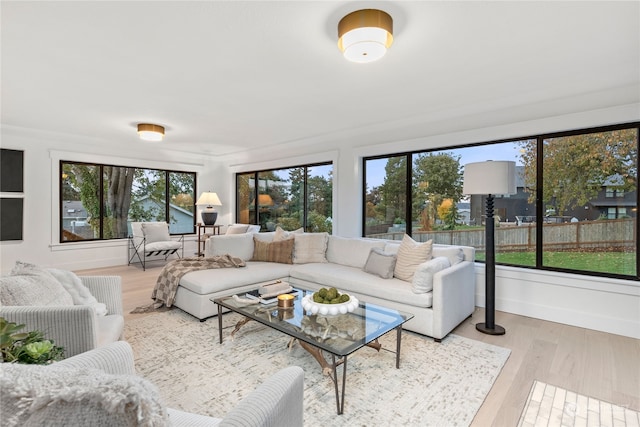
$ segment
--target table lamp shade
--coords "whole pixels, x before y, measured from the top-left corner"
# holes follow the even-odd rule
[[[221,206],[221,202],[219,198],[216,193],[212,192],[203,192],[199,198],[196,203],[197,206],[202,206],[204,205],[208,207],[217,206]]]
[[[486,161],[484,162],[469,163],[464,166],[464,173],[463,194],[476,195],[486,195],[491,194],[495,195],[516,193],[515,172],[515,162],[511,161]]]

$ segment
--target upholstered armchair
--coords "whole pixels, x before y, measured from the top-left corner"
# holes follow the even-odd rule
[[[179,258],[184,257],[184,236],[180,236],[179,240],[173,240],[170,235],[169,230],[169,225],[165,222],[131,222],[132,235],[129,237],[128,254],[128,266],[133,262],[139,262],[146,271],[146,259],[156,259],[160,256],[166,261],[168,257],[175,254]]]
[[[247,396],[223,418],[216,418],[169,409],[162,404],[157,387],[135,374],[133,350],[128,343],[122,341],[46,366],[7,364],[0,366],[4,372],[0,377],[0,409],[3,414],[3,425],[31,425],[35,426],[64,425],[78,426],[91,425],[130,426],[188,426],[299,427],[303,425],[303,409],[304,373],[301,367],[294,366],[285,368],[273,375]]]
[[[25,305],[21,306],[0,306],[0,316],[9,321],[26,325],[23,331],[39,330],[43,332],[46,338],[53,340],[57,346],[63,347],[65,351],[65,357],[70,357],[122,339],[124,327],[122,300],[121,278],[117,276],[78,276],[82,282],[98,302],[106,305],[107,314],[103,316],[97,315],[95,309],[90,305],[40,306]]]

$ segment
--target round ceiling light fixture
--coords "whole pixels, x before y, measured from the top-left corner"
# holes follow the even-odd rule
[[[375,9],[364,9],[352,12],[342,18],[338,24],[338,46],[343,53],[345,58],[350,61],[362,63],[372,62],[381,58],[385,55],[387,50],[393,42],[393,21],[390,15],[383,11]]]
[[[153,124],[141,123],[137,125],[139,135],[142,140],[149,141],[157,142],[162,140],[164,136],[165,128],[162,126]]]

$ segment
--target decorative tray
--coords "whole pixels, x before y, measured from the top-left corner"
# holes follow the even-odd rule
[[[329,315],[345,314],[354,311],[359,305],[357,298],[351,295],[349,300],[343,303],[335,304],[331,304],[317,303],[313,301],[313,295],[306,295],[302,300],[302,305],[303,309],[312,314]]]

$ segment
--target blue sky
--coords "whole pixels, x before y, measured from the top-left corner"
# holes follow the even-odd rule
[[[490,160],[500,160],[515,161],[517,166],[522,165],[520,157],[520,144],[513,142],[508,142],[504,143],[454,149],[445,149],[433,152],[434,154],[440,152],[449,153],[460,158],[460,164],[464,166],[465,164]],[[367,162],[367,185],[368,189],[381,185],[384,181],[385,176],[385,172],[384,168],[387,162],[386,158]]]

